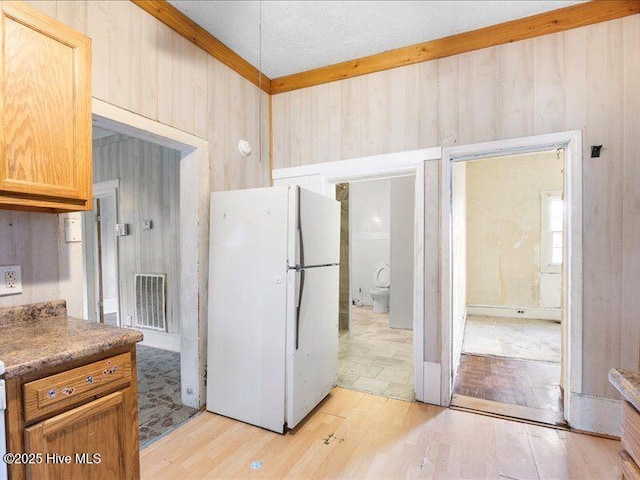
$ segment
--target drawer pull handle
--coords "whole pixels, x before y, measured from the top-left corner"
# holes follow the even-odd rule
[[[93,384],[94,382],[94,377],[92,376],[87,376],[85,380],[87,382],[85,383]]]
[[[47,398],[50,399],[54,397],[55,397],[56,393],[57,393],[55,389],[54,389],[47,391]]]
[[[68,395],[72,395],[75,391],[75,387],[66,387],[62,389],[62,393]]]

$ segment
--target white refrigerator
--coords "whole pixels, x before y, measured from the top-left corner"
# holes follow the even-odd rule
[[[211,200],[207,382],[207,410],[279,433],[294,427],[325,398],[337,381],[338,364],[339,257],[340,253],[340,203],[297,186],[275,187],[212,193]]]

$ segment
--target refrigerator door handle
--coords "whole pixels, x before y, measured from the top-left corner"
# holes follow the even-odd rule
[[[299,336],[300,326],[301,310],[303,294],[304,290],[305,274],[305,269],[299,269],[298,271],[300,274],[300,281],[298,301],[297,305],[296,314],[296,321],[295,344],[295,349],[298,350],[299,346]]]
[[[301,188],[297,185],[297,227],[299,242],[299,264],[297,265],[300,276],[300,282],[298,300],[296,315],[295,349],[298,350],[299,346],[299,336],[301,312],[301,308],[304,289],[305,273],[303,268],[305,264],[304,257],[304,245],[302,232],[301,211]]]

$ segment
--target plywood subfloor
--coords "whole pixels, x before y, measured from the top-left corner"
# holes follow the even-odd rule
[[[347,332],[341,332],[339,340],[339,365],[338,386],[351,389],[409,401],[414,400],[413,373],[413,331],[406,329],[393,329],[389,327],[389,313],[374,313],[371,306],[352,307],[351,335]]]
[[[559,385],[560,377],[560,364],[552,363],[462,354],[454,388],[453,405],[487,411],[556,425],[563,425],[562,393]],[[506,404],[500,411],[494,411],[497,403]],[[469,402],[470,397],[487,402]],[[524,408],[509,409],[509,405]]]
[[[470,315],[467,320],[464,337],[463,353],[495,356],[528,360],[533,360],[560,363],[561,359],[561,324],[551,320],[497,317]]]
[[[567,478],[618,479],[618,454],[621,442],[423,404],[407,402],[344,389],[337,387],[299,428],[283,436],[213,414],[204,412],[141,452],[142,479],[159,479],[310,478],[391,479],[416,478],[473,478],[562,479]]]

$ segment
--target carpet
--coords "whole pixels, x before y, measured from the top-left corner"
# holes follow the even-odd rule
[[[138,398],[139,416],[140,446],[146,445],[185,421],[199,411],[181,404],[180,381],[180,357],[179,353],[138,345],[136,349],[137,353]]]
[[[488,317],[484,316],[469,316],[467,320],[462,351],[467,354],[471,354],[560,363],[561,359],[561,325],[553,321],[532,319]]]

